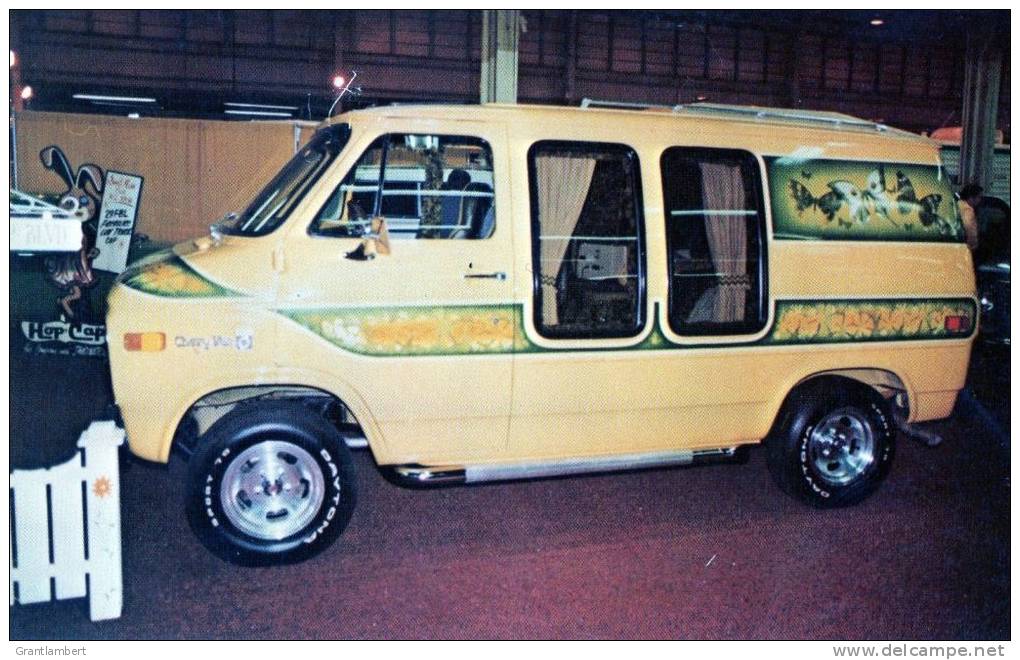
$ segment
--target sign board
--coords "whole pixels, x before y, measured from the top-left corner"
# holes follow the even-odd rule
[[[73,218],[57,218],[45,212],[41,217],[10,217],[10,251],[30,253],[39,252],[76,252],[82,248],[82,236],[81,221]]]
[[[78,252],[82,247],[82,237],[81,219],[69,211],[30,194],[10,188],[10,251],[18,253],[51,252]]]
[[[93,261],[92,268],[120,274],[126,267],[142,189],[143,177],[114,171],[107,171],[104,186],[95,246],[99,252]]]
[[[25,340],[23,348],[25,353],[44,355],[57,355],[87,357],[106,357],[106,325],[79,323],[72,323],[62,319],[48,322],[30,321],[21,322],[22,333]]]

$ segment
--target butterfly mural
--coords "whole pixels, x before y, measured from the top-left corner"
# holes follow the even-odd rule
[[[836,219],[840,226],[851,227],[854,222],[862,224],[868,222],[870,218],[866,205],[865,198],[861,190],[851,182],[842,180],[832,181],[827,184],[829,190],[818,197],[814,196],[803,183],[791,179],[790,186],[799,213],[816,206],[829,223]],[[845,207],[847,211],[846,219],[837,216]]]
[[[884,165],[876,165],[863,176],[863,186],[850,180],[851,176],[831,180],[825,183],[826,190],[810,189],[811,175],[818,175],[807,168],[798,168],[800,177],[788,177],[788,193],[798,217],[803,219],[806,213],[817,210],[826,223],[831,223],[848,232],[875,221],[904,232],[934,231],[943,236],[956,237],[960,231],[954,214],[939,215],[944,196],[936,191],[919,198],[914,185],[908,175],[900,168],[895,173],[895,180],[890,186]],[[860,172],[861,165],[856,163],[846,169],[848,175],[856,174],[855,169]],[[875,233],[884,231],[876,228]]]

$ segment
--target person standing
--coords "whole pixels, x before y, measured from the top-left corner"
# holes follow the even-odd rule
[[[979,231],[976,210],[982,198],[983,188],[976,184],[968,184],[962,188],[959,194],[958,206],[966,238],[967,245],[972,252],[978,248]]]

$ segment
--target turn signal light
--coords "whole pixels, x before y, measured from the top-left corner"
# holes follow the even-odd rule
[[[970,319],[968,316],[956,315],[945,316],[945,328],[946,332],[959,333],[969,332],[970,328]]]
[[[125,333],[124,338],[124,350],[129,351],[156,352],[164,350],[166,346],[166,341],[165,334],[161,332],[145,332],[143,333]]]

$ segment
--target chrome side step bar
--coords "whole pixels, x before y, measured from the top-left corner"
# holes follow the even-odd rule
[[[741,459],[745,449],[738,447],[710,450],[661,452],[641,454],[632,454],[552,461],[497,464],[483,464],[464,466],[436,466],[404,465],[392,467],[392,474],[396,481],[402,485],[418,487],[431,485],[462,484],[540,478],[593,473],[695,465],[716,462],[726,462]]]

